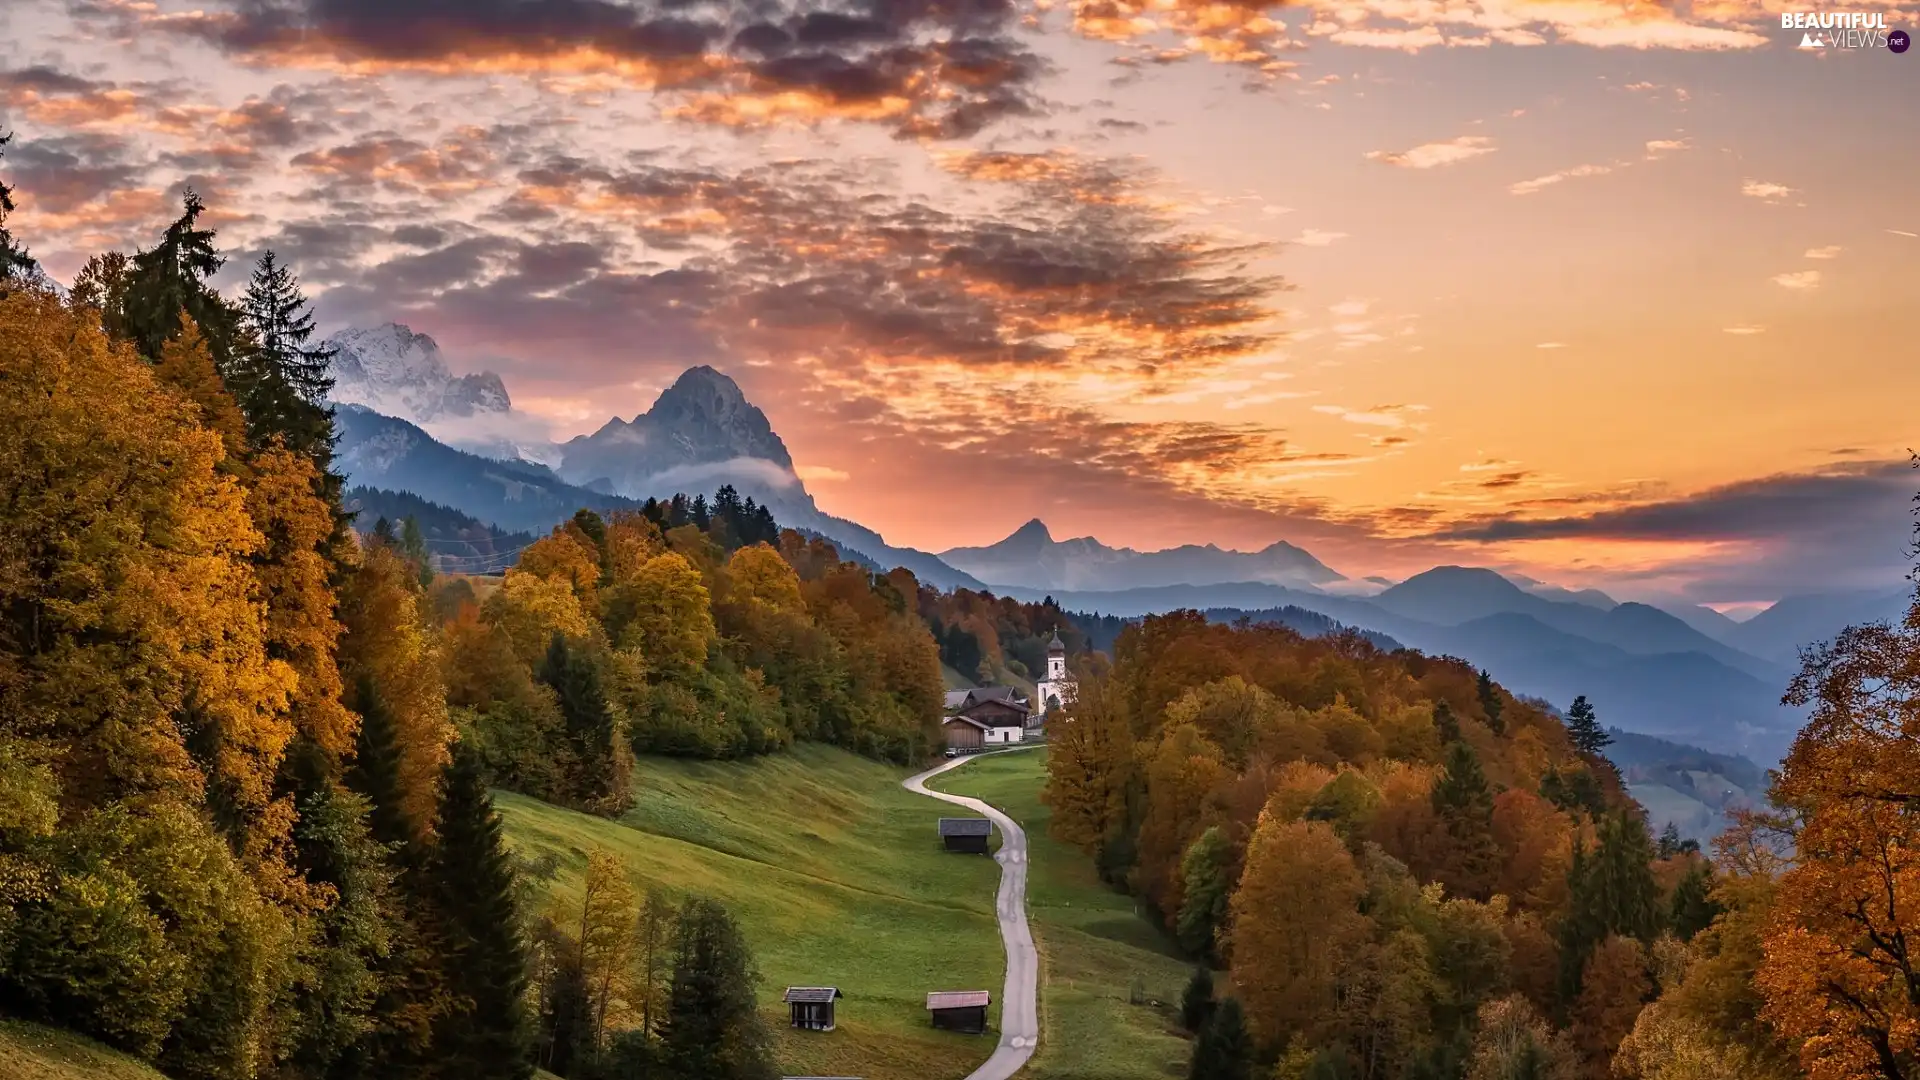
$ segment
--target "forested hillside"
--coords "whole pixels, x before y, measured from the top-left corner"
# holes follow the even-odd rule
[[[1609,738],[1582,700],[1562,722],[1456,661],[1380,651],[1354,633],[1310,638],[1282,626],[1211,623],[1193,611],[1149,618],[1120,632],[1110,674],[1083,683],[1078,703],[1053,728],[1047,792],[1054,834],[1085,849],[1111,883],[1148,905],[1200,965],[1186,1010],[1196,1035],[1193,1077],[1372,1078],[1641,1078],[1913,1076],[1911,979],[1900,964],[1899,931],[1912,927],[1912,880],[1903,852],[1913,829],[1902,810],[1911,755],[1920,606],[1902,630],[1864,630],[1811,662],[1796,689],[1818,716],[1787,762],[1778,813],[1741,816],[1713,862],[1669,832],[1656,843],[1603,751]],[[1905,691],[1899,699],[1858,696],[1859,680],[1892,677]],[[1218,998],[1206,967],[1222,968]]]

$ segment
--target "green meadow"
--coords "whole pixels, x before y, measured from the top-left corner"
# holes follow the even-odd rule
[[[1154,1080],[1185,1075],[1189,1046],[1178,1030],[1177,1003],[1192,969],[1157,926],[1141,915],[1133,901],[1101,883],[1089,856],[1048,836],[1049,811],[1040,798],[1046,776],[1046,750],[985,756],[931,781],[929,787],[982,799],[1021,823],[1029,842],[1029,919],[1042,960],[1040,1049],[1021,1077],[1036,1080]]]
[[[7,1080],[164,1080],[162,1074],[145,1064],[76,1034],[24,1022],[0,1019],[0,1078]]]
[[[565,902],[574,899],[589,851],[604,847],[623,859],[636,886],[664,888],[670,895],[707,894],[723,901],[743,926],[760,970],[762,1011],[777,1035],[778,1061],[786,1075],[847,1076],[878,1080],[961,1080],[991,1053],[997,1036],[966,1036],[932,1030],[923,1002],[929,990],[989,989],[994,993],[996,1023],[1005,962],[992,910],[999,869],[989,858],[945,853],[936,834],[936,819],[959,811],[899,787],[908,772],[820,745],[802,745],[788,753],[737,763],[645,758],[635,768],[636,807],[617,822],[596,818],[502,791],[496,797],[511,843],[523,856],[557,855],[563,865],[553,887]],[[791,1030],[780,995],[786,985],[833,985],[843,990],[834,1033]]]

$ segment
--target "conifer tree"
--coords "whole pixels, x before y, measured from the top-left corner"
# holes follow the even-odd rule
[[[1442,748],[1461,739],[1461,731],[1458,720],[1448,702],[1440,699],[1433,704],[1433,724]]]
[[[1192,955],[1203,959],[1213,955],[1217,935],[1227,921],[1234,884],[1231,875],[1232,848],[1224,833],[1217,826],[1208,828],[1187,850],[1181,864],[1183,895],[1176,921],[1176,933],[1182,946]]]
[[[1196,1042],[1190,1064],[1189,1080],[1252,1080],[1254,1048],[1243,1009],[1236,998],[1229,997],[1218,1004]]]
[[[6,227],[6,218],[16,210],[12,197],[13,188],[0,181],[0,295],[4,294],[6,284],[10,282],[29,282],[39,278],[39,267],[26,248],[15,239]],[[0,157],[4,156],[5,148],[12,140],[12,132],[0,136]]]
[[[357,680],[352,706],[362,717],[357,738],[355,763],[348,776],[350,786],[369,800],[368,827],[375,841],[394,846],[396,853],[405,853],[413,836],[403,805],[400,751],[394,718],[380,698],[371,676],[364,674]]]
[[[1699,932],[1711,924],[1721,911],[1720,905],[1711,898],[1712,874],[1710,863],[1698,859],[1676,886],[1669,905],[1669,927],[1676,937],[1688,942]]]
[[[233,377],[238,314],[206,281],[225,263],[214,247],[215,232],[199,227],[198,220],[206,206],[191,189],[185,196],[182,216],[169,226],[159,245],[136,254],[128,271],[124,297],[125,331],[139,354],[157,363],[166,342],[180,330],[183,313],[197,323],[206,338],[217,369],[224,379]]]
[[[1489,728],[1497,734],[1504,733],[1503,706],[1496,688],[1487,671],[1483,668],[1478,675],[1477,692],[1480,703],[1486,716]]]
[[[1566,725],[1571,742],[1581,753],[1592,756],[1600,756],[1605,747],[1612,743],[1612,737],[1598,722],[1593,708],[1584,695],[1576,696],[1567,713]]]
[[[363,1055],[365,1040],[381,1021],[372,1009],[380,991],[381,971],[391,954],[396,898],[385,849],[368,834],[366,799],[335,788],[317,767],[297,784],[310,790],[298,800],[299,812],[293,835],[297,850],[297,865],[309,882],[332,889],[332,902],[317,916],[315,932],[294,984],[300,1011],[293,1027],[289,1064],[301,1073],[319,1076],[346,1076],[358,1073],[351,1063]]]
[[[450,1016],[435,1043],[451,1076],[523,1080],[532,1073],[530,1032],[522,1001],[526,985],[526,951],[519,932],[515,880],[478,751],[465,741],[454,744],[438,815],[434,875],[446,928],[448,984],[470,1000],[468,1007]]]
[[[1203,964],[1195,969],[1184,991],[1181,1004],[1182,1025],[1188,1031],[1197,1035],[1204,1030],[1215,1008],[1213,975],[1209,967]]]
[[[400,552],[415,568],[421,588],[430,588],[434,577],[434,571],[424,536],[414,516],[410,515],[403,520],[398,546]]]
[[[308,303],[294,275],[268,250],[257,265],[241,304],[242,322],[252,337],[245,355],[238,363],[235,392],[249,420],[250,433],[257,443],[279,435],[290,450],[310,457],[324,474],[330,465],[333,439],[332,414],[324,400],[333,383],[328,369],[335,351],[307,344],[316,330]]]
[[[772,1062],[769,1037],[758,1016],[754,988],[757,977],[745,942],[732,916],[717,901],[697,897],[684,904],[676,930],[675,960],[661,1042],[664,1075],[680,1080],[770,1080],[777,1075]]]
[[[555,691],[574,755],[574,775],[567,779],[573,796],[581,805],[600,808],[615,808],[624,800],[628,769],[618,721],[609,706],[598,667],[592,656],[571,646],[563,635],[555,633],[538,677]]]
[[[1434,811],[1445,830],[1448,851],[1440,862],[1444,883],[1475,899],[1487,899],[1498,868],[1499,851],[1493,836],[1493,794],[1476,752],[1463,740],[1450,744],[1443,772],[1433,789],[1431,799]]]
[[[1577,843],[1568,870],[1569,909],[1563,917],[1560,935],[1561,1003],[1569,1004],[1580,994],[1584,967],[1594,948],[1611,935],[1648,942],[1669,922],[1669,913],[1661,911],[1658,885],[1652,874],[1653,849],[1643,822],[1632,811],[1620,811],[1602,818],[1599,825],[1597,849],[1589,854]]]

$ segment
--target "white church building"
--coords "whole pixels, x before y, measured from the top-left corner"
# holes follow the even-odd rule
[[[1074,703],[1078,684],[1066,669],[1066,648],[1056,629],[1048,646],[1045,678],[1036,684],[1037,706],[1036,719],[1043,717],[1057,708]]]

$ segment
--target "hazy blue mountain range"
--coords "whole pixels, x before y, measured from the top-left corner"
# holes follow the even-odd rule
[[[888,545],[877,532],[820,511],[793,470],[791,455],[764,415],[726,374],[701,366],[688,370],[645,412],[566,443],[557,467],[497,460],[445,446],[415,424],[350,405],[340,408],[340,465],[352,483],[414,494],[506,531],[540,534],[583,505],[603,510],[637,506],[644,497],[711,491],[728,483],[768,504],[781,524],[829,539],[852,560],[876,567],[905,566],[930,586],[984,590],[1035,602],[1050,594],[1063,608],[1123,619],[1188,607],[1228,618],[1246,612],[1314,633],[1321,620],[1366,631],[1380,644],[1458,656],[1489,670],[1512,690],[1562,706],[1585,693],[1610,725],[1773,761],[1802,718],[1779,705],[1800,645],[1828,638],[1848,623],[1899,615],[1904,591],[1793,598],[1742,624],[1700,607],[1671,611],[1472,567],[1440,566],[1398,583],[1349,581],[1306,551],[1281,542],[1253,554],[1192,545],[1153,553],[1110,547],[1089,536],[1059,541],[1036,519],[996,544],[931,553]]]
[[[938,553],[945,563],[1000,588],[1057,589],[1078,591],[1237,582],[1258,582],[1306,587],[1347,580],[1307,552],[1282,540],[1254,553],[1224,550],[1212,545],[1191,545],[1151,552],[1109,547],[1091,536],[1055,541],[1044,522],[1034,518],[1000,542],[982,547],[958,547]]]

